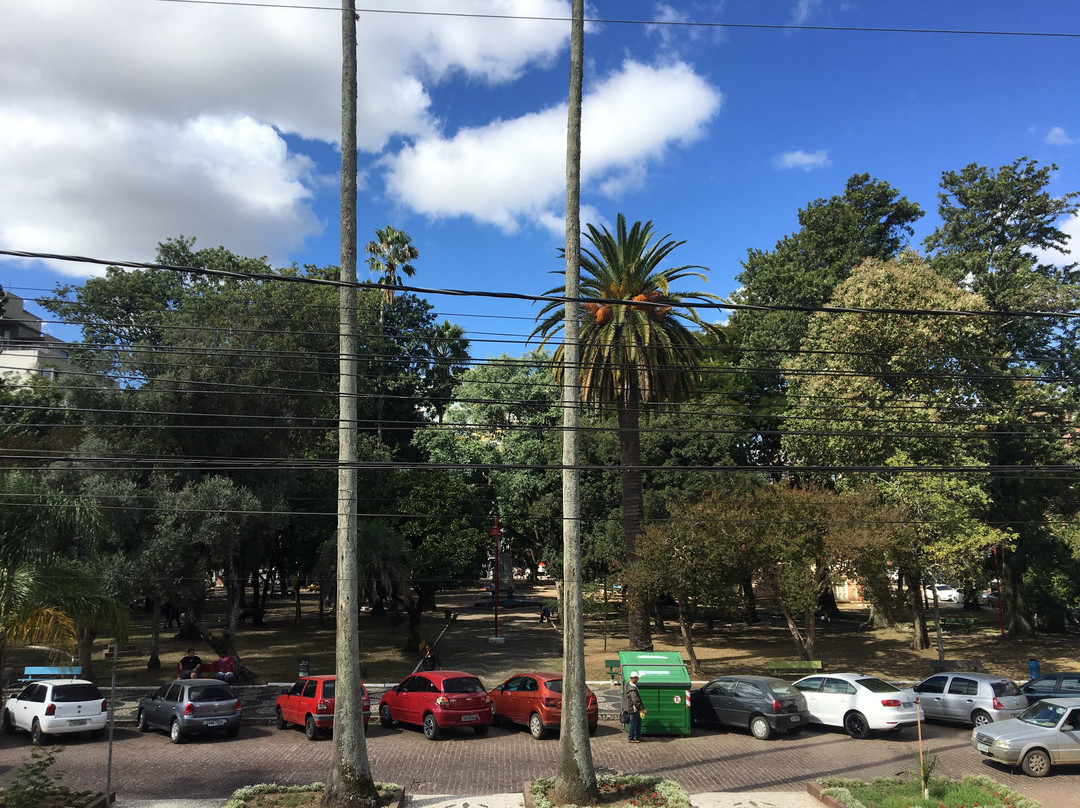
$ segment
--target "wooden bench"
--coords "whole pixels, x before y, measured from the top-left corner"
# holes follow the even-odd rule
[[[23,669],[23,674],[18,681],[23,682],[28,682],[41,679],[58,678],[76,678],[82,674],[82,666],[28,666]]]
[[[941,673],[951,671],[956,671],[979,672],[983,670],[981,664],[981,659],[955,659],[953,660],[929,660],[929,663],[934,673]]]
[[[952,628],[960,628],[969,633],[974,627],[976,622],[974,618],[966,618],[946,617],[941,619],[941,625],[943,629]]]
[[[618,659],[605,659],[605,667],[607,675],[610,677],[613,684],[617,683],[620,673],[620,663]]]
[[[118,650],[118,656],[128,656],[140,654],[140,651],[133,645],[129,644],[127,645],[121,645]],[[113,644],[109,644],[104,651],[104,659],[107,660],[111,659],[113,655],[115,646]]]
[[[768,670],[771,675],[782,676],[798,675],[801,676],[820,672],[824,669],[821,661],[811,660],[770,660],[768,664]]]

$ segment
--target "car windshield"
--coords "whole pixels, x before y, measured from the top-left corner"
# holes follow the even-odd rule
[[[101,693],[95,685],[89,684],[74,684],[72,685],[58,685],[53,688],[52,701],[59,703],[81,702],[101,700],[103,698]]]
[[[444,693],[471,693],[486,692],[480,680],[474,677],[458,677],[444,680],[442,688]]]
[[[874,677],[864,677],[856,680],[857,684],[862,686],[875,693],[898,692],[900,689],[889,683]]]
[[[563,679],[554,679],[546,682],[545,685],[548,690],[558,693],[562,693],[563,689]]]
[[[235,699],[235,696],[227,686],[218,684],[213,684],[199,687],[194,686],[189,689],[189,700],[202,702],[211,701],[223,701]]]
[[[994,694],[997,697],[1016,696],[1021,695],[1019,688],[1012,680],[1005,680],[1003,681],[996,681],[991,683]]]
[[[1067,708],[1040,701],[1029,707],[1019,716],[1020,721],[1038,726],[1049,728],[1055,727]]]

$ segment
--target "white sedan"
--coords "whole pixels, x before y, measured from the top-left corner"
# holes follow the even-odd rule
[[[913,690],[899,688],[876,677],[853,673],[811,675],[797,681],[793,685],[806,696],[811,722],[829,726],[843,727],[853,738],[867,738],[873,730],[896,730],[915,725],[924,719]]]
[[[946,584],[937,584],[936,586],[939,602],[945,602],[960,603],[962,600],[962,594],[954,588]],[[924,594],[926,598],[932,601],[934,596],[934,588],[928,586],[924,588]]]

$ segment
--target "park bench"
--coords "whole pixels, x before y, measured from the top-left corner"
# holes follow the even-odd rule
[[[769,674],[777,676],[786,676],[795,675],[802,676],[820,672],[824,669],[821,661],[811,660],[770,660],[768,664]]]
[[[975,618],[967,618],[945,617],[941,619],[941,624],[943,629],[954,628],[959,628],[969,633],[974,627],[975,623]]]
[[[125,645],[120,645],[118,651],[118,656],[124,656],[139,655],[140,652],[135,645],[129,644]],[[109,644],[104,651],[104,659],[107,660],[112,659],[115,645]]]
[[[951,660],[929,660],[929,663],[934,673],[941,673],[951,671],[962,671],[977,672],[982,671],[981,659],[955,659]]]
[[[76,678],[82,674],[82,666],[28,666],[23,669],[23,674],[18,681],[23,682],[28,682],[40,679],[61,678]]]
[[[612,684],[616,684],[620,675],[620,663],[618,659],[605,659],[605,667],[607,675],[610,677]]]

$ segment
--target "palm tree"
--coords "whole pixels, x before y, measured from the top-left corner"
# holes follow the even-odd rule
[[[386,305],[392,305],[395,294],[395,287],[399,286],[400,281],[398,273],[411,277],[415,274],[415,268],[410,262],[419,258],[419,250],[412,245],[411,236],[388,225],[385,229],[375,231],[376,240],[367,243],[366,250],[370,257],[366,260],[370,271],[379,278],[378,283],[384,287],[384,296]]]
[[[670,234],[656,240],[651,222],[636,222],[628,232],[625,217],[619,213],[614,236],[606,227],[599,229],[589,223],[585,236],[593,248],[581,248],[581,297],[584,301],[581,328],[580,384],[584,403],[597,411],[615,407],[619,439],[624,549],[627,565],[634,560],[636,539],[644,523],[640,452],[640,415],[643,410],[674,405],[697,396],[699,386],[700,341],[683,321],[711,330],[687,302],[715,300],[716,296],[701,292],[675,292],[671,285],[691,276],[705,281],[704,267],[691,265],[659,269],[661,265],[683,241],[670,241]],[[629,591],[629,643],[632,651],[651,648],[647,604]],[[543,308],[532,336],[541,335],[541,348],[563,327],[563,302],[553,301]],[[562,380],[563,349],[560,345],[553,356],[560,384]],[[546,294],[553,295],[564,291],[557,287]]]
[[[380,302],[378,326],[380,343],[384,332],[386,309],[392,306],[396,290],[399,285],[399,272],[410,277],[415,274],[415,268],[410,262],[419,257],[419,250],[412,245],[411,236],[388,225],[385,229],[375,231],[376,240],[367,243],[366,250],[370,257],[366,260],[370,271],[379,278],[378,282],[383,287],[383,298]],[[378,360],[377,421],[377,440],[382,444],[383,432],[383,418],[385,398],[382,394],[384,366],[383,360]]]

